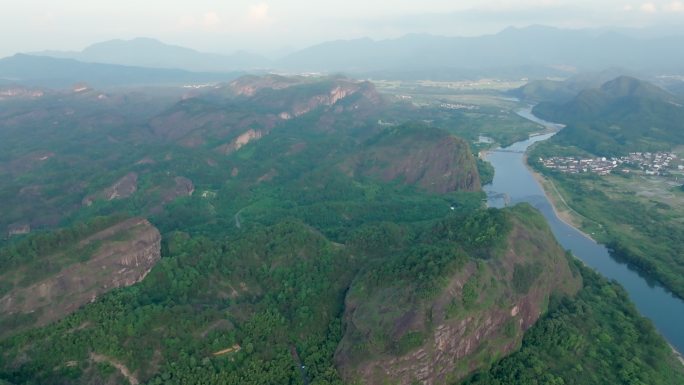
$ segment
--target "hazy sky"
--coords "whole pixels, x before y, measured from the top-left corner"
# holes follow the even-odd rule
[[[223,0],[0,0],[0,57],[22,52],[48,49],[79,50],[92,43],[115,38],[151,37],[204,51],[227,53],[240,49],[262,52],[276,52],[283,49],[300,48],[326,40],[355,38],[367,36],[378,39],[397,37],[407,33],[428,33],[444,35],[476,35],[496,32],[509,25],[520,26],[540,24],[574,28],[587,27],[617,27],[684,26],[684,0],[631,1],[627,0],[412,0],[267,0],[263,1]]]

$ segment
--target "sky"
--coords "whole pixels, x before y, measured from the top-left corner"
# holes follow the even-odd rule
[[[540,24],[566,28],[601,28],[610,27],[631,28],[684,29],[684,0],[486,0],[263,0],[182,0],[0,0],[0,58],[19,52],[30,52],[44,50],[80,50],[93,43],[113,39],[129,39],[137,37],[152,37],[171,44],[180,45],[206,52],[230,53],[240,49],[274,56],[325,41],[366,37],[377,39],[395,38],[408,33],[425,33],[449,36],[471,36],[495,33],[507,27]]]

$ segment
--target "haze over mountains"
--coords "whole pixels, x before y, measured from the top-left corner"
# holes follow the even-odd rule
[[[678,38],[603,30],[567,30],[535,26],[478,37],[445,37],[415,34],[382,41],[367,39],[327,42],[274,59],[240,51],[231,55],[209,54],[147,38],[103,41],[76,52],[19,53],[0,62],[0,385],[208,385],[303,385],[684,384],[684,340],[684,260],[684,196],[679,190],[684,170],[684,97],[684,56]],[[594,159],[634,151],[678,151],[651,163],[670,173],[642,183],[646,163],[633,164],[625,175],[569,173],[557,186],[567,192],[582,184],[585,188],[563,206],[598,201],[568,220],[527,166],[544,167],[542,155],[577,163],[567,155],[592,155],[591,164],[616,168],[617,160]],[[186,23],[185,39],[223,35],[226,19],[212,12]],[[251,10],[250,27],[276,25],[282,16],[264,4]],[[111,8],[140,17],[145,6],[171,13],[175,3],[114,4]],[[603,194],[611,182],[641,184],[631,193]],[[80,34],[110,37],[106,29],[73,24]],[[82,19],[86,0],[58,4]],[[241,44],[258,38],[259,31],[239,25]],[[268,31],[277,45],[295,42],[276,28]],[[288,24],[318,38],[326,34],[292,21]],[[603,225],[594,213],[609,213],[616,226]],[[144,25],[167,34],[148,14]],[[116,21],[138,34],[133,19]],[[369,17],[376,2],[360,6]],[[625,222],[638,231],[619,233]],[[650,193],[661,182],[663,197]],[[607,253],[621,257],[613,266]],[[388,10],[406,5],[387,2]],[[338,12],[354,6],[343,2]]]
[[[142,67],[182,69],[190,71],[229,71],[241,69],[268,68],[271,64],[269,60],[262,56],[245,52],[237,52],[231,55],[224,55],[199,52],[195,50],[178,46],[163,43],[157,40],[148,38],[137,38],[130,40],[111,40],[91,45],[79,52],[59,51],[46,51],[33,53],[37,55],[59,58],[73,59],[84,62],[113,64]]]
[[[587,30],[564,30],[550,27],[533,26],[526,28],[509,28],[497,34],[478,37],[444,37],[425,35],[408,35],[395,40],[375,41],[365,39],[324,43],[292,54],[282,61],[285,68],[300,68],[319,71],[330,70],[365,71],[392,70],[414,71],[418,69],[434,69],[445,68],[478,70],[484,72],[497,68],[516,67],[548,67],[563,71],[601,69],[614,66],[619,66],[641,70],[672,70],[681,67],[684,62],[684,52],[676,49],[681,40],[674,37],[667,37],[641,40],[616,33]]]
[[[0,60],[0,83],[16,83],[33,86],[56,88],[68,88],[77,83],[86,83],[95,87],[106,87],[136,85],[173,84],[181,84],[189,82],[218,82],[231,80],[236,77],[235,73],[224,72],[220,73],[207,73],[193,72],[177,69],[149,68],[97,63],[87,63],[71,59],[66,59],[18,54],[11,57]]]
[[[277,60],[270,60],[255,54],[240,52],[229,55],[209,54],[144,38],[129,40],[115,40],[94,44],[79,52],[42,51],[32,55],[75,60],[82,62],[161,69],[177,69],[196,72],[227,72],[239,70],[252,71],[266,70],[292,72],[343,72],[356,76],[379,78],[448,80],[488,77],[506,78],[567,76],[584,71],[597,71],[613,67],[650,74],[679,73],[684,71],[684,50],[679,49],[681,40],[680,36],[635,38],[634,33],[628,34],[603,30],[569,30],[540,26],[532,26],[525,28],[509,28],[497,34],[477,37],[448,37],[413,34],[394,39],[376,41],[369,38],[326,42],[293,53]],[[50,62],[46,59],[37,59],[29,65],[24,64],[28,57],[0,59],[0,79],[27,80],[44,79],[46,70],[58,63],[62,66],[72,66],[71,72],[80,73],[84,69],[74,62]],[[159,81],[153,76],[143,75],[155,84],[173,75],[185,80],[205,81],[213,76],[161,73]],[[19,61],[18,67],[23,71],[17,72],[8,62]],[[112,73],[119,71],[112,67],[100,70]]]

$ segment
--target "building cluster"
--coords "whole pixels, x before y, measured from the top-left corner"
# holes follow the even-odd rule
[[[459,110],[478,110],[480,106],[463,104],[458,103],[454,104],[450,103],[443,103],[439,106],[444,109]]]
[[[561,172],[574,174],[585,173],[592,173],[600,175],[607,175],[617,169],[623,173],[629,173],[633,170],[640,170],[647,175],[663,175],[674,169],[680,170],[684,170],[684,166],[675,154],[669,153],[633,152],[626,156],[616,157],[598,157],[594,158],[562,157],[540,158],[540,162],[547,168],[555,169]]]

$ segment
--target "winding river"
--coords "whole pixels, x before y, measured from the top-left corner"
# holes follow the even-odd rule
[[[624,287],[642,315],[650,319],[670,344],[680,352],[684,352],[684,301],[675,297],[661,286],[646,279],[625,265],[614,260],[604,246],[595,242],[575,228],[558,218],[543,190],[526,165],[524,153],[532,144],[550,138],[554,133],[534,136],[505,148],[501,148],[488,152],[487,159],[495,169],[495,175],[492,183],[484,187],[488,197],[488,205],[492,207],[500,207],[521,202],[528,202],[540,211],[548,222],[554,235],[563,247],[572,251],[574,255],[586,264],[608,278],[617,281]],[[518,112],[519,115],[556,131],[562,128],[562,126],[542,120],[532,115],[530,108]]]

